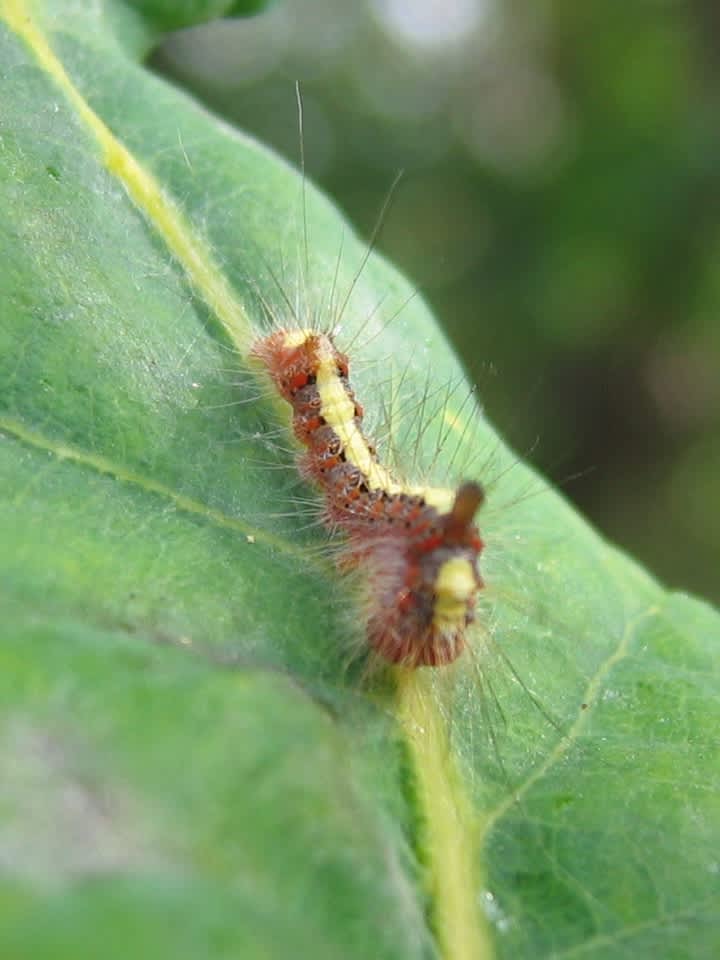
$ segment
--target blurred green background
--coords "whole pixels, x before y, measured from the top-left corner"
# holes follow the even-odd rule
[[[345,0],[279,0],[266,11],[244,20],[222,21],[176,34],[154,55],[153,68],[187,86],[215,110],[297,162],[300,144],[293,82],[303,83],[307,171],[338,201],[361,232],[370,236],[389,186],[400,167],[406,172],[381,229],[378,247],[403,269],[431,303],[478,384],[489,416],[520,453],[536,463],[611,538],[628,549],[669,585],[720,600],[720,4],[715,0],[630,0],[621,4],[602,0]]]

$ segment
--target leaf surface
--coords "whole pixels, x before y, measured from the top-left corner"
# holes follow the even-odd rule
[[[0,942],[3,956],[360,957],[716,956],[719,948],[718,615],[697,601],[668,593],[598,536],[503,447],[460,387],[458,363],[413,287],[375,255],[363,266],[364,248],[328,201],[308,186],[304,214],[299,176],[270,152],[222,123],[138,63],[162,30],[230,8],[188,3],[173,21],[168,3],[0,5],[0,264],[0,462],[3,636],[0,675]],[[362,641],[362,618],[353,587],[339,578],[313,514],[295,502],[313,498],[296,477],[286,424],[242,354],[269,311],[290,325],[295,314],[342,321],[342,335],[360,354],[352,375],[372,421],[383,423],[396,406],[412,413],[391,426],[400,461],[421,472],[479,475],[491,493],[484,519],[486,593],[471,655],[449,673],[368,686],[350,654]]]

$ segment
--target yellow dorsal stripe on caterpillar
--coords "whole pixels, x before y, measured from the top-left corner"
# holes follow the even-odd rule
[[[321,402],[320,413],[339,438],[348,461],[358,467],[371,490],[382,490],[390,494],[404,494],[420,497],[443,514],[450,513],[455,500],[455,491],[446,488],[406,485],[395,479],[386,468],[379,463],[368,446],[366,439],[358,428],[355,417],[355,406],[348,396],[338,373],[334,349],[329,337],[321,337],[318,348],[317,387]],[[306,330],[289,331],[284,344],[289,347],[300,347],[311,336],[318,337],[314,331]]]
[[[471,562],[466,557],[455,557],[443,563],[438,571],[434,582],[435,598],[433,625],[437,630],[444,631],[457,628],[464,620],[467,610],[468,597],[474,596],[477,590],[477,575]]]

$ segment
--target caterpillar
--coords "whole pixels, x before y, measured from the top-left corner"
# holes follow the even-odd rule
[[[324,522],[329,529],[344,535],[343,565],[360,569],[367,585],[368,606],[366,632],[369,646],[386,661],[410,668],[443,666],[452,663],[464,650],[467,627],[474,621],[476,597],[483,584],[478,565],[484,545],[474,519],[485,495],[479,483],[465,481],[455,490],[404,485],[380,463],[375,447],[362,432],[364,411],[350,384],[348,357],[337,348],[330,334],[305,329],[279,329],[254,341],[249,355],[263,366],[281,397],[292,407],[293,432],[306,451],[299,457],[299,473],[321,490],[324,500]]]

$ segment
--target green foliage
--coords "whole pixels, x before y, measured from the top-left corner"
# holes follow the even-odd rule
[[[169,232],[152,206],[141,213],[98,143],[95,131],[40,55],[17,31],[16,4],[1,4],[0,199],[0,444],[2,639],[0,658],[0,954],[9,957],[433,957],[444,885],[428,859],[412,761],[394,722],[392,692],[367,693],[346,663],[361,631],[353,622],[354,603],[323,550],[323,535],[292,502],[303,495],[275,413],[205,302],[206,289],[190,262],[169,254]],[[466,657],[445,702],[452,702],[451,741],[477,820],[466,835],[478,876],[478,923],[487,922],[498,956],[716,956],[719,949],[718,616],[696,600],[666,594],[631,562],[603,543],[555,494],[542,488],[475,414],[455,456],[495,482],[486,518],[488,598],[482,617],[494,625],[486,669],[505,718],[504,727]],[[92,24],[61,0],[40,8],[39,28],[85,102],[179,205],[210,271],[219,263],[234,301],[220,305],[259,324],[268,305],[287,316],[297,290],[302,308],[352,290],[343,324],[366,337],[358,391],[379,416],[379,395],[397,366],[406,396],[425,395],[428,363],[440,386],[458,377],[455,361],[422,303],[389,266],[373,257],[353,287],[363,248],[327,200],[308,189],[309,263],[303,266],[299,177],[276,158],[140,67],[128,54],[126,11],[120,5]],[[492,650],[501,644],[528,689],[522,688]],[[559,719],[555,730],[531,702],[529,690]],[[421,466],[436,447],[430,431],[416,455]],[[152,43],[150,20],[132,28]]]
[[[194,25],[220,17],[248,14],[267,6],[269,0],[130,0],[129,5],[137,9],[141,16],[156,29],[167,30],[176,30]]]

